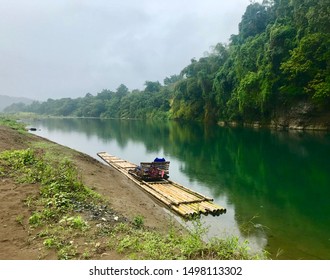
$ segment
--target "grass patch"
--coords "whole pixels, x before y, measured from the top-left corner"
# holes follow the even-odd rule
[[[138,215],[134,217],[133,221],[133,225],[137,228],[141,228],[144,224],[144,217],[142,215]]]
[[[71,237],[75,236],[89,230],[89,226],[82,216],[75,214],[76,205],[93,205],[96,207],[104,202],[99,195],[84,185],[78,175],[78,172],[73,163],[66,158],[62,159],[53,154],[46,154],[43,150],[29,149],[23,150],[13,150],[0,153],[1,177],[11,177],[18,183],[29,183],[35,184],[40,190],[39,196],[31,196],[27,197],[24,203],[31,210],[31,214],[28,218],[29,225],[33,229],[44,228],[42,237],[44,246],[48,249],[52,248],[57,251],[59,259],[65,259],[72,258],[77,251],[72,244],[66,241]],[[17,217],[16,221],[23,224],[23,217]],[[41,237],[37,235],[36,238]]]
[[[0,125],[9,127],[20,132],[26,132],[25,125],[24,123],[18,122],[17,121],[14,117],[2,116],[0,114]]]
[[[241,260],[262,259],[266,259],[266,254],[250,254],[247,240],[243,243],[236,237],[226,238],[228,239],[214,238],[208,242],[204,242],[202,238],[207,229],[201,225],[200,221],[196,219],[192,231],[187,233],[183,233],[170,226],[169,232],[165,235],[160,233],[143,227],[138,229],[133,224],[133,227],[128,224],[119,224],[115,227],[110,235],[111,237],[108,243],[109,248],[115,250],[119,253],[126,255],[131,259],[158,260],[193,260],[202,259]]]

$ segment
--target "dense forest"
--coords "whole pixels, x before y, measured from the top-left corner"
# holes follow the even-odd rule
[[[31,105],[15,104],[5,109],[9,112],[26,111],[42,114],[61,116],[116,118],[146,118],[196,120],[203,121],[270,122],[295,113],[298,117],[305,114],[308,118],[325,115],[328,122],[330,98],[330,0],[264,0],[262,4],[253,1],[247,8],[239,24],[239,31],[237,35],[232,35],[228,44],[219,43],[208,53],[199,59],[191,59],[191,63],[178,74],[165,78],[163,84],[158,81],[146,81],[144,90],[130,90],[123,84],[118,87],[116,91],[105,89],[95,95],[88,93],[83,97],[75,99],[65,98],[55,100],[50,98],[45,102],[35,102]]]

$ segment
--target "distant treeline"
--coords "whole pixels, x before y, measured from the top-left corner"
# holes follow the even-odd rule
[[[65,98],[55,100],[49,99],[45,102],[35,102],[31,105],[15,104],[6,108],[6,112],[26,111],[49,115],[66,116],[116,118],[164,118],[207,121],[229,120],[244,121],[271,120],[274,112],[301,102],[307,102],[319,110],[328,110],[330,102],[330,0],[269,0],[262,3],[251,3],[247,8],[239,24],[239,34],[231,36],[229,45],[219,43],[206,55],[198,60],[194,59],[177,75],[165,78],[162,85],[159,81],[146,81],[144,90],[130,90],[123,84],[118,87],[116,91],[105,89],[94,96],[88,93],[85,97],[75,99]]]

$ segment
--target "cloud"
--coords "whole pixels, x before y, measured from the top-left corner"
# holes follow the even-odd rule
[[[220,42],[227,42],[231,34],[237,33],[237,26],[249,2],[248,0],[229,1],[225,0],[179,0],[160,1],[144,0],[137,1],[131,0],[59,0],[55,1],[47,0],[0,0],[0,32],[2,39],[0,46],[0,94],[29,97],[39,99],[83,96],[88,92],[94,94],[105,88],[114,90],[122,83],[131,89],[142,88],[146,80],[163,82],[164,77],[179,73],[189,63],[191,58],[200,56],[212,46]]]

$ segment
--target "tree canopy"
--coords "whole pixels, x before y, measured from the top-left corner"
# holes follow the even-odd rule
[[[50,115],[123,118],[165,118],[206,121],[231,120],[269,120],[275,111],[289,104],[294,104],[302,100],[309,102],[321,110],[326,110],[330,104],[330,0],[266,0],[261,4],[254,1],[248,6],[239,24],[239,34],[232,35],[228,44],[219,43],[206,55],[198,59],[193,58],[190,63],[178,74],[165,78],[162,85],[159,81],[146,81],[144,90],[130,90],[122,83],[115,92],[105,89],[95,95],[88,93],[84,97],[75,99],[65,98],[57,100],[49,99],[45,102],[35,102],[28,106],[12,105],[7,111],[23,110]]]

